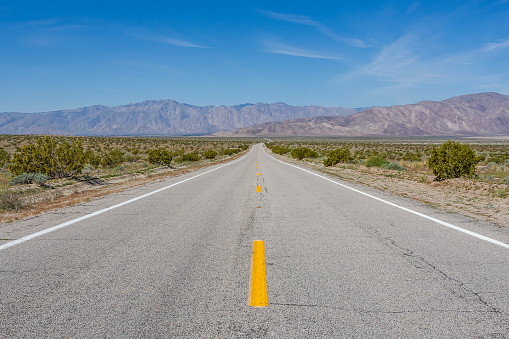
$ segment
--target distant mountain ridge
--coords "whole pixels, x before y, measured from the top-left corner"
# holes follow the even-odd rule
[[[322,116],[278,122],[271,122],[227,132],[215,133],[219,136],[486,136],[509,135],[509,96],[496,93],[489,92],[458,96],[442,101],[423,101],[416,104],[402,105],[387,107],[373,107],[357,113],[343,117]]]
[[[148,100],[142,102],[119,106],[108,106],[98,105],[74,109],[70,109],[39,113],[0,113],[0,134],[50,134],[73,135],[206,135],[221,131],[236,129],[268,122],[319,116],[346,116],[356,112],[355,108],[308,106],[304,107],[288,105],[284,103],[265,104],[261,103],[230,106],[196,106],[185,104],[172,100]]]

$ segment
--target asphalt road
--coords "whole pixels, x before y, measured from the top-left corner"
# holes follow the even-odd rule
[[[509,249],[448,227],[377,200],[275,160],[258,145],[248,155],[223,167],[211,167],[28,219],[0,226],[0,337],[238,337],[387,337],[500,338],[509,337]],[[332,178],[334,182],[342,183],[387,201],[504,243],[509,243],[509,230],[455,214],[448,214],[412,201]],[[249,282],[253,240],[263,240],[265,244],[269,307],[248,307]],[[165,187],[169,188],[78,221],[71,221]],[[67,226],[25,241],[23,237],[69,221]],[[13,246],[7,247],[14,239],[22,239]],[[256,192],[256,185],[262,186],[262,192]]]

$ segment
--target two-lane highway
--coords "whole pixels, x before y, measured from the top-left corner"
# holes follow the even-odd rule
[[[258,144],[250,153],[236,162],[204,169],[29,219],[0,226],[0,245],[0,337],[266,337],[509,337],[509,249],[443,225],[384,202],[389,202],[505,244],[509,243],[509,231],[456,214],[446,214],[411,201],[321,175],[384,200],[380,201],[274,159]],[[250,307],[248,302],[253,240],[264,240],[269,307]],[[44,234],[35,233],[56,225],[66,226]],[[10,247],[5,246],[16,239],[23,239]]]

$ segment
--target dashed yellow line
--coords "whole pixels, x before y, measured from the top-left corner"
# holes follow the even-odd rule
[[[261,192],[261,186],[259,185],[257,185],[257,192]]]
[[[267,288],[266,273],[265,254],[264,241],[260,240],[255,240],[253,243],[253,249],[252,266],[250,284],[249,302],[249,306],[256,306],[261,307],[268,306],[268,297]]]

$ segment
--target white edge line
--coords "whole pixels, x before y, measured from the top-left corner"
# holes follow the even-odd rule
[[[185,182],[194,179],[203,175],[214,171],[226,166],[230,165],[239,161],[246,157],[253,152],[254,146],[250,152],[238,159],[225,164],[208,171],[199,174],[176,183],[170,185],[145,194],[120,203],[100,210],[80,217],[54,226],[48,228],[40,231],[20,238],[0,245],[0,251],[33,239],[52,232],[76,223],[90,218],[128,204],[147,197]]]
[[[485,236],[462,228],[427,215],[396,204],[382,199],[348,186],[335,181],[328,178],[305,169],[283,161],[277,159],[266,153],[262,146],[264,153],[274,160],[289,166],[293,167],[311,174],[343,187],[358,193],[392,206],[413,214],[432,221],[442,225],[477,238],[494,244],[505,248],[509,249],[509,244],[490,238]]]

